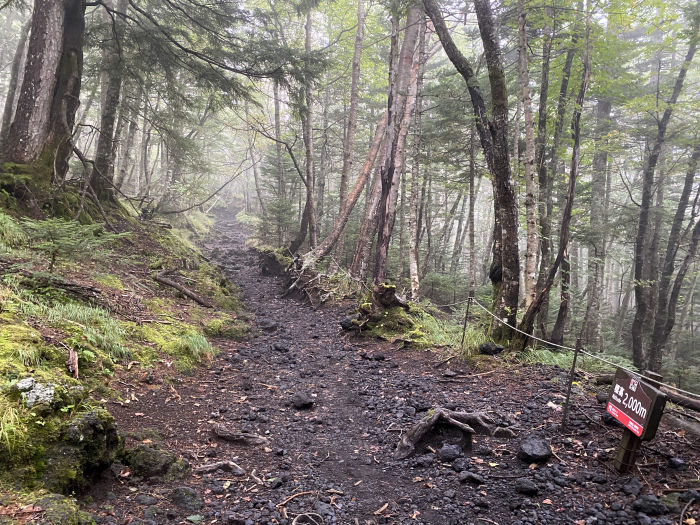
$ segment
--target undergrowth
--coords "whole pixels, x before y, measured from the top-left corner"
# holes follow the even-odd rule
[[[541,364],[557,366],[563,369],[570,370],[573,364],[574,352],[570,351],[554,351],[544,348],[537,348],[526,351],[520,354],[519,358],[522,362],[530,364]],[[591,357],[579,354],[577,361],[577,368],[591,373],[614,372],[615,367]],[[626,358],[614,355],[604,354],[601,357],[619,366],[635,371],[637,370],[632,361]]]

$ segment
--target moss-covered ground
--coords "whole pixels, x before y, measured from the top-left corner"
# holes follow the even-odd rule
[[[95,236],[113,235],[113,240],[94,249],[60,245],[52,267],[50,254],[55,245],[72,240],[48,239],[32,240],[31,233],[16,216],[22,211],[7,207],[0,211],[0,492],[18,505],[48,497],[46,490],[67,493],[79,489],[85,478],[79,467],[85,458],[73,462],[71,454],[61,449],[66,461],[56,461],[55,447],[69,447],[71,429],[81,417],[112,417],[103,409],[111,402],[123,402],[111,386],[113,382],[127,380],[131,374],[156,374],[167,389],[169,375],[191,372],[217,355],[216,339],[245,340],[249,333],[249,317],[239,298],[239,290],[195,248],[197,241],[207,234],[214,222],[200,212],[171,216],[171,228],[160,222],[139,221],[119,206],[110,216],[111,226],[124,236],[98,231]],[[27,396],[16,390],[17,382],[32,377],[36,383],[53,388],[54,394],[51,402],[27,406]],[[215,308],[202,307],[176,290],[159,284],[151,278],[160,270],[169,270],[168,277],[214,304]],[[82,523],[85,519],[70,500],[56,499],[52,506],[67,517],[61,523]],[[72,352],[77,356],[78,374],[71,373],[66,362]],[[88,209],[83,223],[100,222]],[[110,428],[110,421],[94,421],[96,427]],[[40,230],[45,226],[41,218],[35,222]]]

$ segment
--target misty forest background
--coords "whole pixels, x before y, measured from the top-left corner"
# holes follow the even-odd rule
[[[433,303],[460,322],[470,292],[499,316],[544,339],[571,346],[579,336],[587,350],[624,358],[640,369],[655,369],[680,388],[700,388],[699,308],[697,244],[700,239],[700,181],[696,175],[700,149],[700,93],[696,54],[700,8],[694,1],[641,0],[504,0],[496,2],[369,0],[302,1],[84,0],[11,0],[0,9],[0,158],[7,173],[30,173],[29,183],[2,178],[3,207],[22,200],[36,209],[70,191],[108,207],[118,202],[149,220],[184,213],[188,222],[209,211],[233,214],[255,229],[255,243],[302,255],[304,270],[342,275],[366,283],[390,282],[413,301]],[[481,315],[486,336],[521,349],[517,334]],[[80,215],[80,200],[74,200],[68,216]]]

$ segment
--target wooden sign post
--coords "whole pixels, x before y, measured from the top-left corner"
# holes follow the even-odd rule
[[[619,367],[616,372],[606,411],[625,426],[614,463],[615,467],[622,473],[628,472],[634,465],[642,441],[648,441],[654,438],[665,406],[666,396],[656,388],[662,377],[655,374],[647,379],[626,371]]]

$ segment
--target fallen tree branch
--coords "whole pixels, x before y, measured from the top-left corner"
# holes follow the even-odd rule
[[[152,277],[157,282],[174,288],[182,293],[202,306],[208,308],[212,308],[215,306],[207,300],[201,297],[187,288],[172,280],[164,276],[171,270],[164,270]]]

